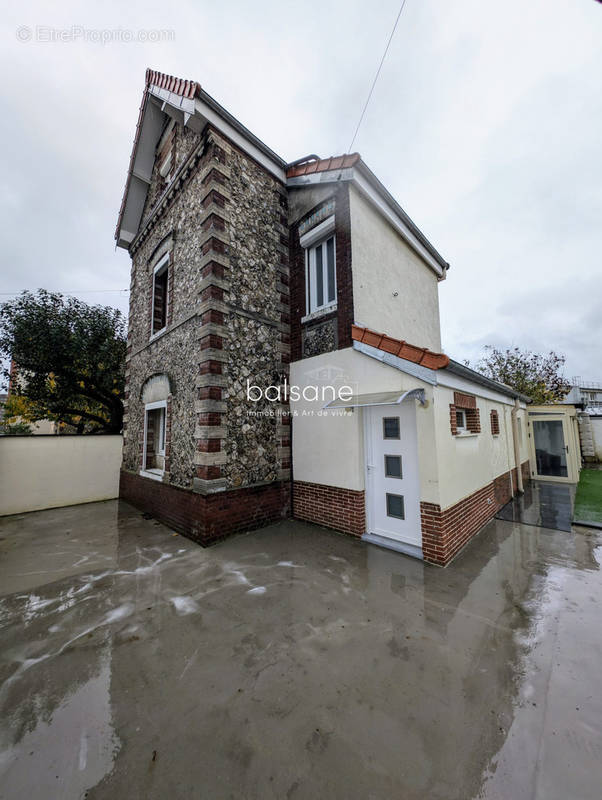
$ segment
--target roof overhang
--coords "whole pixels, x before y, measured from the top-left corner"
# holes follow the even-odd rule
[[[464,391],[476,393],[475,386],[480,387],[478,393],[483,397],[503,402],[510,403],[510,399],[517,400],[525,405],[531,402],[529,398],[506,385],[490,379],[457,362],[450,360],[447,366],[437,369],[432,369],[360,341],[353,340],[353,349],[392,368],[396,369],[433,386],[439,385]]]
[[[287,186],[291,188],[301,188],[332,183],[351,182],[368,201],[389,223],[402,237],[412,249],[437,276],[440,281],[445,278],[449,265],[374,174],[361,159],[357,159],[354,165],[341,168],[313,172],[288,178]]]
[[[325,410],[329,410],[355,408],[376,406],[393,405],[398,405],[407,400],[414,399],[420,402],[423,407],[426,403],[425,389],[421,388],[415,388],[405,391],[382,392],[378,393],[356,394],[351,395],[347,400],[340,399],[331,401],[322,407]]]
[[[460,363],[450,359],[448,366],[439,374],[440,382],[444,382],[445,378],[445,373],[450,373],[464,379],[477,384],[494,392],[516,399],[525,404],[531,404],[531,399],[527,396],[518,392],[507,385],[491,379]]]
[[[200,133],[208,123],[229,138],[232,142],[271,173],[284,184],[286,162],[253,134],[201,88],[199,84],[170,77],[147,69],[146,82],[126,182],[115,235],[117,246],[128,249],[138,234],[154,163],[156,147],[166,122],[170,118]]]

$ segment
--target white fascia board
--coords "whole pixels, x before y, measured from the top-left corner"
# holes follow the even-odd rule
[[[417,378],[431,385],[436,385],[438,382],[438,376],[439,370],[435,371],[405,359],[358,341],[353,341],[353,349],[398,370]]]
[[[408,227],[406,223],[358,170],[354,169],[353,181],[359,190],[386,219],[418,255],[436,274],[440,278],[444,277],[445,271]]]
[[[151,94],[172,107],[186,113],[193,114],[195,110],[195,103],[194,99],[185,98],[177,94],[152,84],[149,88],[150,95]]]
[[[286,176],[284,168],[279,164],[271,159],[257,146],[201,99],[197,97],[194,101],[195,113],[211,124],[231,140],[236,145],[271,173],[283,183],[286,183]]]
[[[475,395],[485,399],[505,405],[514,406],[514,399],[508,396],[489,389],[476,382],[456,376],[445,369],[437,370],[437,378],[438,384],[447,388]],[[526,408],[526,404],[521,401],[520,408]]]

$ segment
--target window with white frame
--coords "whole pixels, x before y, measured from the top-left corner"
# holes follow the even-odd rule
[[[337,299],[336,274],[336,255],[335,218],[332,216],[301,237],[300,244],[305,249],[306,291],[306,313],[308,314],[335,306]]]
[[[327,239],[314,246],[307,249],[306,254],[307,263],[306,267],[307,273],[307,314],[332,306],[336,301],[335,241],[335,236],[333,235]]]
[[[167,324],[168,298],[169,258],[169,253],[166,253],[155,267],[153,271],[153,279],[152,290],[153,294],[152,303],[152,312],[151,335],[155,335],[164,329]]]
[[[455,413],[456,415],[456,428],[458,433],[467,432],[468,428],[467,426],[466,411],[462,409],[456,409]]]
[[[165,469],[166,416],[166,400],[145,404],[144,437],[144,447],[143,470],[155,473],[162,474]]]

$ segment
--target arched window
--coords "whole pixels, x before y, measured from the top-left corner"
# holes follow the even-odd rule
[[[146,380],[141,389],[141,398],[144,408],[144,434],[141,471],[145,476],[160,480],[168,469],[168,434],[170,426],[169,414],[171,401],[171,387],[169,377],[164,374],[152,376]]]

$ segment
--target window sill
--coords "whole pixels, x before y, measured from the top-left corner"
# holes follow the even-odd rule
[[[479,434],[475,432],[466,431],[464,432],[458,432],[455,436],[456,439],[470,438],[478,436]]]
[[[156,332],[151,335],[149,339],[149,343],[154,341],[158,339],[166,333],[167,333],[167,326],[165,326],[165,327]]]
[[[301,324],[316,320],[328,315],[336,311],[337,311],[337,304],[336,302],[328,306],[317,310],[308,314],[301,318]]]
[[[139,472],[140,476],[152,479],[152,480],[163,481],[164,471],[156,469],[146,470],[141,469]]]

